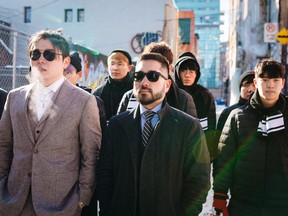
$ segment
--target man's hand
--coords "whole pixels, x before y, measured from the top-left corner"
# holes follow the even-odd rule
[[[220,215],[221,211],[223,214],[223,216],[229,216],[227,206],[227,202],[228,196],[226,194],[218,193],[215,192],[214,194],[213,207],[215,208],[216,214],[216,215]]]
[[[86,206],[85,205],[84,203],[80,201],[78,204],[81,209],[82,209]]]

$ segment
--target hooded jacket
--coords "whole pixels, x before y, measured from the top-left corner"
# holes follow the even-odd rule
[[[193,98],[196,106],[197,114],[198,118],[205,133],[208,146],[210,154],[212,160],[217,152],[217,146],[215,146],[215,142],[213,141],[214,137],[214,133],[216,126],[216,111],[214,98],[212,94],[210,93],[208,89],[197,83],[201,75],[199,63],[193,54],[189,52],[189,56],[185,55],[179,58],[175,65],[174,71],[175,77],[175,81],[179,88],[184,90],[190,94]],[[190,86],[184,86],[181,79],[179,74],[180,72],[179,70],[182,63],[187,61],[195,62],[198,67],[198,70],[196,70],[196,75],[195,82]]]

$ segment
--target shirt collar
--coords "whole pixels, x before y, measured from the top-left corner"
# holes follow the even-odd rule
[[[39,81],[38,83],[38,87],[41,89],[48,89],[54,92],[52,93],[54,93],[58,90],[65,80],[65,79],[66,78],[62,77],[50,85],[46,87],[44,87]]]
[[[150,111],[152,111],[156,113],[162,108],[162,103],[161,103],[155,107]],[[141,116],[146,110],[147,112],[147,110],[144,106],[140,104],[140,112]]]

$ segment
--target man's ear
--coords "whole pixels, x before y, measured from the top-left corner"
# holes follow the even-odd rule
[[[69,56],[67,57],[63,60],[64,65],[64,69],[66,69],[70,64],[71,60]]]
[[[253,82],[256,89],[257,87],[257,79],[255,78],[254,77]]]
[[[82,71],[78,71],[80,72],[77,72],[78,78],[79,80],[82,76]]]
[[[129,72],[133,69],[133,65],[130,65],[128,66]]]
[[[164,80],[166,81],[165,84],[165,92],[166,94],[169,90],[171,86],[172,82],[172,80],[168,79],[169,80]]]

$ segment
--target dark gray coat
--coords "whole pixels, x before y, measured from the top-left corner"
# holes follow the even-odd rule
[[[200,213],[210,185],[210,163],[209,154],[204,134],[200,125],[194,118],[180,111],[173,108],[167,104],[158,112],[160,121],[151,138],[146,149],[143,149],[143,158],[140,153],[142,148],[141,137],[140,116],[139,107],[132,112],[125,112],[112,118],[109,123],[103,146],[100,155],[99,165],[97,169],[97,174],[98,182],[97,191],[100,204],[100,215],[134,216],[138,215],[145,216],[149,215],[158,216],[168,216],[197,215]]]

